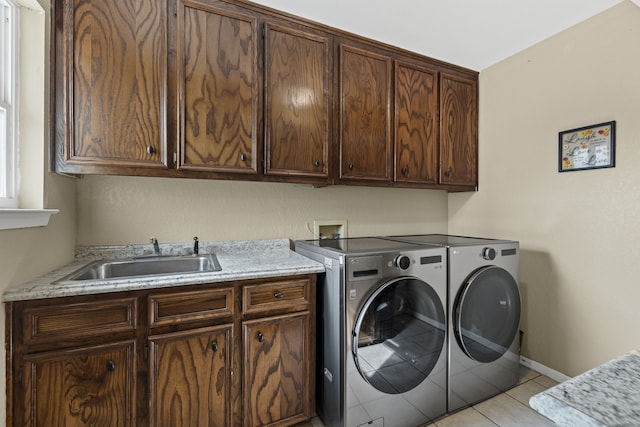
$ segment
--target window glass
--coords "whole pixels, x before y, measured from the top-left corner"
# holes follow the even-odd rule
[[[0,0],[0,116],[0,208],[17,207],[17,166],[16,119],[17,59],[17,7],[10,0]]]
[[[388,394],[397,394],[406,392],[416,387],[427,378],[436,365],[444,348],[446,323],[444,308],[434,289],[425,282],[414,278],[400,278],[384,285],[365,302],[356,320],[353,337],[353,352],[356,365],[363,378],[377,389]]]

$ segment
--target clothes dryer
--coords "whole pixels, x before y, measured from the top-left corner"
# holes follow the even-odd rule
[[[428,245],[439,244],[448,249],[448,306],[449,310],[448,399],[448,412],[454,411],[494,396],[517,385],[520,377],[520,353],[519,328],[521,305],[518,281],[519,273],[519,242],[513,241],[436,234],[430,235],[396,236],[391,239]]]
[[[317,411],[325,426],[353,427],[366,426],[409,427],[424,425],[446,413],[446,357],[447,353],[446,284],[446,248],[413,244],[373,238],[295,241],[295,251],[324,264],[326,272],[318,278],[317,389]]]

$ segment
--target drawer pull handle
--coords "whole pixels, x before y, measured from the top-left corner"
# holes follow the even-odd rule
[[[108,362],[107,360],[106,366],[108,371],[111,372],[115,371],[116,365],[114,364],[116,363],[111,360],[109,360]]]
[[[276,292],[274,295],[275,298],[278,299],[282,299],[284,296],[284,294],[280,292]]]
[[[218,343],[214,341],[211,345],[211,349],[215,352],[217,352],[219,348]]]
[[[262,343],[264,340],[264,334],[260,332],[259,332],[257,336],[259,342]]]

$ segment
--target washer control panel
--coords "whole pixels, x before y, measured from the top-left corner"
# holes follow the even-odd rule
[[[398,255],[394,260],[394,265],[401,270],[405,270],[409,268],[411,264],[411,259],[406,255]]]
[[[482,249],[482,258],[486,260],[494,260],[496,256],[496,252],[494,248],[488,247],[486,247]]]

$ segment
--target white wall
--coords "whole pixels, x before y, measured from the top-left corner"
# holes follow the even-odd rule
[[[480,75],[479,171],[480,189],[478,193],[453,194],[449,196],[449,232],[515,239],[521,242],[521,282],[524,306],[522,327],[525,332],[523,354],[540,363],[571,376],[640,346],[638,302],[640,295],[640,132],[640,8],[628,1],[485,70]],[[557,173],[558,131],[612,120],[617,121],[616,168]]]

